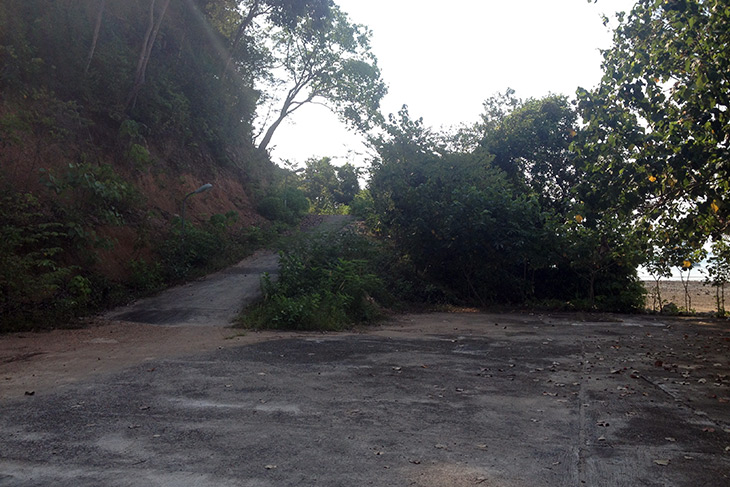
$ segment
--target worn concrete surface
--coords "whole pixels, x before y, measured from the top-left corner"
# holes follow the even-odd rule
[[[264,272],[274,276],[278,273],[278,255],[275,251],[262,250],[233,266],[195,281],[174,288],[168,289],[156,296],[139,300],[127,306],[111,311],[105,315],[105,319],[132,322],[170,325],[189,325],[212,326],[228,325],[243,309],[261,296],[260,280]]]
[[[195,281],[167,290],[153,297],[141,299],[129,305],[106,313],[103,318],[107,320],[178,326],[222,326],[229,325],[245,307],[251,304],[261,297],[261,276],[267,272],[274,280],[278,273],[278,253],[271,250],[260,250],[233,266]],[[339,231],[354,219],[347,215],[311,215],[302,221],[300,229],[304,234],[325,234]]]
[[[726,321],[674,320],[613,316],[604,321],[591,316],[452,314],[408,315],[389,325],[354,334],[290,337],[183,357],[150,360],[117,373],[94,376],[83,381],[0,405],[0,486],[361,486],[718,486],[730,485],[730,330]]]

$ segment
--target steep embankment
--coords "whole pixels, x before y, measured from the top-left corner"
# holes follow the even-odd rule
[[[188,226],[204,224],[214,215],[230,215],[227,231],[237,232],[248,227],[265,224],[265,220],[255,211],[254,187],[265,185],[269,175],[260,170],[257,181],[236,166],[222,167],[216,164],[210,155],[201,150],[191,151],[178,147],[171,151],[169,142],[161,146],[151,141],[144,146],[144,161],[130,160],[129,150],[117,153],[113,127],[94,126],[96,144],[78,143],[80,126],[68,134],[65,141],[53,141],[53,134],[45,130],[35,133],[19,129],[8,132],[13,138],[3,137],[3,150],[0,154],[0,181],[6,196],[17,199],[32,198],[33,210],[44,224],[58,224],[66,230],[70,223],[76,230],[75,242],[59,242],[65,247],[83,246],[83,255],[93,262],[82,262],[75,256],[68,256],[65,262],[92,269],[113,280],[128,279],[130,270],[129,262],[136,259],[151,259],[155,250],[179,226],[183,200],[187,194],[206,183],[213,184],[213,189],[186,199],[186,218]],[[0,121],[22,121],[36,105],[6,102],[0,110]],[[6,203],[5,212],[13,211]]]
[[[152,256],[155,247],[159,245],[161,238],[169,238],[168,230],[179,221],[184,196],[206,183],[213,184],[213,189],[189,198],[185,201],[187,227],[205,225],[213,215],[236,214],[227,231],[233,233],[240,233],[253,226],[267,225],[266,221],[255,211],[255,199],[236,170],[211,169],[207,175],[188,173],[176,173],[171,170],[156,174],[150,171],[136,175],[131,180],[139,192],[141,205],[138,211],[143,213],[136,220],[120,226],[106,226],[100,231],[115,241],[111,249],[100,249],[96,268],[108,276],[116,278],[129,277],[129,261]]]
[[[276,170],[266,155],[255,150],[251,129],[258,95],[246,70],[222,77],[228,59],[221,55],[222,34],[212,26],[203,2],[122,2],[25,0],[21,2],[0,2],[0,228],[4,237],[0,243],[0,332],[56,323],[107,306],[239,259],[260,237],[259,227],[266,223],[255,211],[256,201],[267,190]],[[214,189],[187,199],[185,234],[180,216],[184,196],[207,182]]]

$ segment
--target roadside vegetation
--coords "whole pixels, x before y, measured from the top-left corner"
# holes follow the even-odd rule
[[[374,243],[350,229],[335,233],[316,233],[306,238],[298,238],[281,252],[280,273],[276,281],[265,275],[262,284],[264,295],[262,302],[248,310],[240,321],[244,327],[307,330],[338,330],[353,323],[371,322],[380,317],[381,311],[377,302],[387,300],[384,282],[377,274],[375,260],[379,254]]]
[[[434,131],[406,107],[386,118],[378,110],[386,89],[371,48],[368,28],[354,23],[331,0],[140,0],[120,2],[101,0],[0,2],[0,332],[50,326],[227,265],[287,231],[307,213],[357,215],[365,224],[356,231],[290,243],[284,248],[280,281],[264,281],[266,300],[245,318],[248,325],[333,330],[353,322],[368,322],[399,303],[526,306],[546,309],[636,312],[643,309],[645,291],[636,271],[641,264],[656,277],[654,311],[668,310],[657,285],[678,268],[684,280],[706,258],[709,284],[716,289],[717,316],[727,316],[723,297],[730,267],[730,79],[730,7],[725,2],[638,0],[631,12],[619,14],[612,47],[604,52],[603,78],[597,87],[577,89],[574,99],[558,94],[521,100],[510,88],[485,100],[481,120],[453,131]],[[266,152],[285,117],[311,102],[328,105],[353,129],[367,135],[372,150],[366,189],[360,190],[361,170],[349,163],[337,166],[327,157],[310,158],[303,167],[274,165]],[[192,197],[186,223],[179,209],[191,190],[210,181],[220,192]],[[672,312],[693,311],[688,295]]]
[[[575,103],[560,95],[522,100],[511,89],[487,99],[480,122],[453,132],[435,132],[405,107],[383,124],[381,132],[369,139],[375,153],[367,188],[350,200],[350,211],[364,219],[371,234],[409,265],[410,275],[440,293],[420,295],[425,304],[441,301],[478,306],[509,305],[545,309],[643,312],[646,292],[636,272],[641,264],[655,276],[657,285],[677,268],[686,285],[691,272],[712,250],[706,283],[716,288],[717,316],[725,316],[724,291],[730,267],[728,256],[729,133],[728,53],[716,47],[727,45],[730,22],[730,6],[693,1],[661,2],[639,0],[631,13],[620,15],[613,48],[604,52],[604,79],[593,90],[579,89]],[[690,314],[693,310],[687,285],[684,303],[670,304],[655,296],[654,311]]]
[[[188,222],[182,239],[180,218],[176,218],[165,232],[155,231],[148,227],[152,222],[131,218],[130,223],[139,223],[139,239],[156,238],[148,243],[138,239],[138,244],[146,249],[143,255],[130,259],[126,265],[127,274],[125,280],[113,280],[98,269],[104,254],[114,251],[115,240],[89,228],[88,221],[97,210],[99,218],[121,218],[121,214],[85,203],[75,208],[61,204],[49,211],[32,193],[17,193],[1,198],[0,203],[0,228],[3,238],[0,242],[0,331],[11,331],[46,328],[61,325],[75,318],[126,302],[132,298],[153,293],[175,283],[201,276],[236,262],[257,248],[274,239],[278,231],[272,228],[248,227],[234,228],[238,213],[214,214],[206,221],[195,224]]]
[[[195,0],[188,2],[145,0],[110,2],[106,0],[0,2],[0,227],[2,231],[0,266],[0,331],[58,326],[75,317],[108,307],[231,263],[273,238],[309,211],[310,203],[299,190],[279,187],[280,172],[265,151],[285,117],[310,102],[331,106],[354,130],[366,130],[381,119],[377,106],[386,89],[370,49],[368,29],[354,23],[329,0]],[[189,200],[184,236],[180,211],[184,195],[205,183],[213,183],[213,191]],[[257,117],[257,111],[278,114],[273,118]]]

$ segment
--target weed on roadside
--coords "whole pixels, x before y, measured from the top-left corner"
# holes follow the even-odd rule
[[[280,273],[277,280],[265,275],[262,281],[264,299],[244,313],[240,319],[240,323],[243,327],[306,330],[339,330],[351,324],[373,322],[381,316],[381,303],[388,300],[384,283],[375,270],[377,250],[369,239],[355,230],[349,228],[338,233],[306,234],[290,242],[287,248],[281,252]]]

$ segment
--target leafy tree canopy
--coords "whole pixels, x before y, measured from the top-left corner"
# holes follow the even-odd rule
[[[359,171],[352,164],[346,164],[340,167],[333,166],[330,158],[325,157],[320,159],[314,158],[307,160],[303,173],[300,186],[311,203],[314,211],[321,213],[333,213],[342,205],[348,205],[359,191],[359,184],[358,179]]]
[[[391,116],[383,134],[371,140],[379,156],[374,162],[369,190],[381,230],[391,237],[421,273],[470,303],[519,302],[538,299],[578,300],[585,308],[632,309],[641,305],[641,288],[636,283],[636,244],[625,235],[626,221],[613,217],[585,219],[583,205],[576,198],[576,181],[581,173],[568,147],[575,136],[576,113],[564,97],[551,95],[542,99],[519,100],[509,91],[487,101],[482,122],[470,134],[461,132],[456,144],[453,137],[432,132],[421,120],[412,118],[405,106],[397,116]],[[476,139],[478,144],[461,142]]]
[[[586,199],[599,211],[617,211],[627,215],[637,214],[644,219],[643,228],[651,234],[673,226],[684,239],[700,246],[707,237],[727,234],[730,214],[730,68],[730,5],[725,1],[679,0],[639,0],[630,13],[619,15],[620,24],[614,34],[614,46],[603,53],[604,76],[599,86],[591,91],[579,89],[579,110],[586,124],[585,137],[573,146],[588,162],[590,188],[584,192]]]
[[[529,195],[517,193],[503,171],[491,165],[491,156],[483,152],[473,154],[453,152],[446,149],[443,137],[426,128],[421,119],[413,120],[405,106],[396,117],[392,115],[385,134],[372,141],[380,156],[374,165],[369,188],[375,209],[385,229],[413,261],[419,270],[467,300],[484,303],[497,299],[522,300],[527,289],[520,270],[527,260],[530,247],[537,240],[541,225],[538,204]]]
[[[303,17],[294,27],[283,27],[274,36],[271,51],[274,61],[271,95],[269,102],[271,108],[276,107],[276,112],[258,144],[259,150],[266,150],[276,130],[286,117],[309,103],[323,103],[337,113],[344,122],[354,129],[365,131],[378,124],[382,119],[379,110],[380,101],[387,91],[370,46],[371,32],[364,26],[351,23],[347,15],[334,5],[328,17],[322,22]],[[283,93],[281,98],[277,95],[281,88]]]
[[[514,97],[514,90],[508,90],[503,94],[491,97],[485,103],[481,122],[476,128],[481,133],[480,148],[493,156],[493,164],[503,170],[514,184],[524,185],[547,206],[559,206],[563,211],[570,201],[572,188],[576,180],[574,155],[569,150],[570,143],[577,133],[577,115],[565,96],[552,95],[539,99],[520,100]]]

